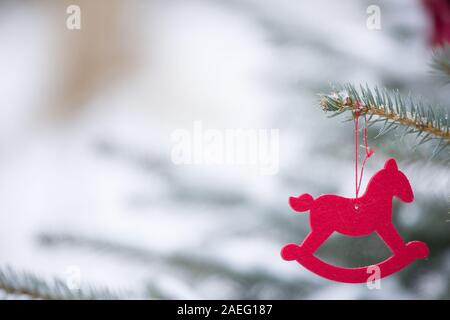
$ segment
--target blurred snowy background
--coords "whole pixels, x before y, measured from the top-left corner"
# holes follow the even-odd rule
[[[369,141],[378,151],[368,164],[364,181],[380,168],[388,156],[398,157],[400,168],[409,176],[417,197],[414,203],[395,206],[395,222],[406,240],[424,240],[431,248],[429,261],[417,261],[400,273],[381,281],[381,290],[368,290],[366,286],[332,283],[280,258],[279,251],[285,243],[300,242],[309,230],[307,215],[294,214],[288,206],[287,197],[305,192],[313,194],[332,193],[353,197],[354,188],[353,136],[352,123],[326,117],[318,106],[317,93],[330,91],[329,83],[349,82],[384,86],[445,102],[449,97],[429,74],[431,51],[428,41],[431,23],[420,1],[403,0],[389,1],[205,0],[135,1],[0,1],[0,268],[29,271],[41,277],[66,279],[76,269],[82,285],[98,285],[148,298],[268,298],[307,299],[450,298],[449,168],[391,137]],[[172,132],[180,127],[189,130],[198,119],[208,128],[280,129],[279,172],[274,175],[261,175],[248,166],[226,166],[176,165],[171,162]],[[391,254],[375,235],[360,239],[335,235],[319,250],[320,257],[339,265],[358,266],[374,263]],[[66,9],[71,3],[81,6],[82,30],[66,29]],[[381,31],[366,28],[367,6],[374,4],[381,7]]]

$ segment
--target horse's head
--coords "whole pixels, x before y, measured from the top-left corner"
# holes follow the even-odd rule
[[[384,167],[384,170],[386,174],[386,179],[388,179],[386,187],[391,189],[393,196],[400,198],[404,202],[408,203],[413,201],[414,195],[410,184],[406,176],[403,172],[399,171],[396,163],[395,159],[391,158],[391,159],[387,160]]]

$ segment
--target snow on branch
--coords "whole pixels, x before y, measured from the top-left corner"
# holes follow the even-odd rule
[[[449,113],[441,109],[426,105],[421,101],[417,101],[412,97],[405,98],[397,91],[392,91],[375,87],[373,90],[368,87],[360,86],[359,90],[350,84],[348,84],[330,94],[326,94],[321,95],[320,105],[324,111],[333,113],[330,117],[349,111],[353,114],[366,115],[369,125],[379,122],[383,123],[381,128],[377,137],[385,134],[400,127],[403,127],[402,137],[409,134],[415,134],[419,139],[418,145],[431,141],[437,141],[433,151],[433,157],[450,145],[450,126]]]
[[[107,300],[118,299],[118,296],[106,289],[99,289],[92,287],[73,290],[68,287],[65,282],[60,279],[54,279],[51,281],[46,281],[37,277],[36,275],[24,272],[18,272],[9,267],[4,268],[0,268],[0,292],[3,291],[6,295],[22,296],[29,299],[56,300]]]

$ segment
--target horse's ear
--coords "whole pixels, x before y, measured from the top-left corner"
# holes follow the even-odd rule
[[[392,159],[388,159],[385,164],[384,168],[390,170],[398,170],[398,167],[396,162],[394,158],[390,158]]]

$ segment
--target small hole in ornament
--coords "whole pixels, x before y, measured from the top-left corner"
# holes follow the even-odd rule
[[[360,209],[359,208],[359,205],[358,204],[354,204],[355,211],[356,210]]]

